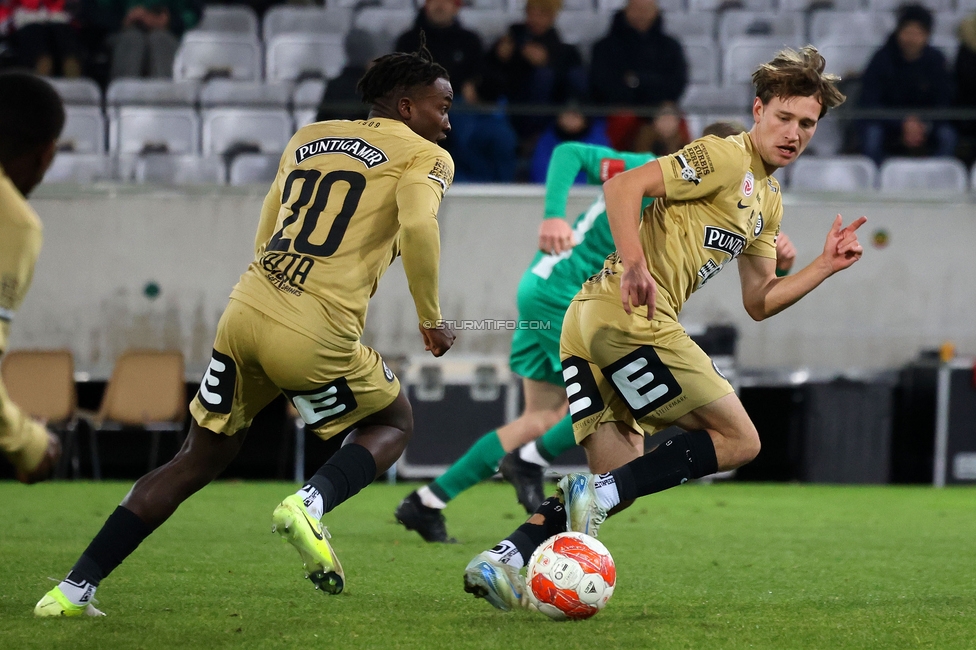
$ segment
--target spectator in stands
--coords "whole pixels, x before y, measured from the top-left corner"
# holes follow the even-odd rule
[[[957,138],[955,130],[950,122],[924,120],[912,113],[912,109],[941,108],[950,106],[953,98],[952,83],[944,55],[929,44],[933,23],[932,12],[919,5],[907,5],[900,8],[896,28],[879,51],[874,54],[862,78],[861,108],[905,109],[907,115],[900,119],[866,121],[863,126],[862,141],[863,153],[879,164],[889,155],[914,156],[925,155],[950,156],[954,154]]]
[[[609,33],[593,46],[590,73],[590,87],[593,100],[597,103],[655,108],[676,106],[685,89],[688,79],[687,63],[680,43],[663,32],[663,17],[655,0],[628,0],[627,5],[614,16]],[[623,130],[623,135],[613,143],[614,148],[628,150],[633,148],[633,137],[642,124],[631,121],[633,128]],[[617,126],[612,125],[610,130],[621,131]],[[665,124],[660,130],[667,131]]]
[[[956,85],[956,106],[976,111],[976,13],[961,21],[958,32],[960,43],[955,65]],[[957,122],[956,127],[960,139],[957,154],[968,165],[972,165],[976,160],[976,118]]]
[[[183,32],[196,24],[200,17],[200,6],[197,0],[94,0],[101,10],[100,15],[114,25],[117,32],[108,38],[112,51],[111,78],[132,77],[172,77],[174,58]]]
[[[497,41],[486,56],[486,76],[495,76],[501,86],[501,91],[509,102],[529,104],[563,104],[569,100],[583,101],[587,96],[586,74],[580,54],[574,46],[564,43],[555,27],[556,18],[562,6],[562,0],[526,0],[525,21],[510,26],[506,34]],[[551,121],[551,118],[534,116],[514,116],[513,124],[522,139],[533,142]]]
[[[358,82],[372,65],[372,60],[376,54],[374,42],[369,32],[353,28],[346,34],[345,41],[346,64],[339,76],[328,81],[316,117],[316,121],[337,119],[358,120],[368,117],[369,109],[361,100],[357,87]]]
[[[587,117],[571,106],[561,112],[554,123],[540,136],[531,160],[529,180],[534,183],[544,183],[550,158],[555,147],[562,142],[571,141],[610,146],[610,142],[606,132],[606,123],[603,119]],[[581,172],[574,183],[583,184],[587,183],[585,172]]]
[[[462,27],[457,18],[460,8],[461,0],[427,0],[419,11],[413,27],[399,36],[396,43],[396,52],[416,52],[421,44],[420,31],[424,32],[426,39],[426,45],[436,62],[445,67],[449,74],[452,86],[456,93],[460,92],[464,84],[480,74],[483,61],[483,50],[480,38],[476,33]]]
[[[517,162],[518,137],[502,108],[504,104],[496,80],[492,78],[483,78],[464,85],[462,91],[456,96],[451,112],[451,131],[448,136],[449,144],[455,164],[455,182],[514,182]],[[484,110],[493,106],[496,110]],[[469,107],[479,109],[473,111]]]
[[[77,77],[81,75],[80,46],[76,27],[72,23],[74,16],[72,10],[78,3],[64,0],[10,0],[6,4],[12,36],[11,40],[17,64],[44,76]]]

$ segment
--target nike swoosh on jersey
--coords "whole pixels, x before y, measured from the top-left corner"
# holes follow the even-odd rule
[[[314,536],[319,540],[323,540],[322,534],[318,533],[314,524],[304,512],[302,513],[310,527],[312,531]]]
[[[740,199],[737,203],[737,207],[740,209],[748,209],[749,206],[742,205],[741,201]]]

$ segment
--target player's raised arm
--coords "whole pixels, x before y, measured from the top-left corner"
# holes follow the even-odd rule
[[[545,185],[546,190],[544,219],[539,229],[539,249],[549,254],[558,254],[575,246],[572,227],[565,219],[568,194],[578,174],[585,169],[588,181],[596,183],[608,179],[610,175],[601,174],[600,165],[602,159],[618,163],[622,172],[624,164],[622,160],[613,160],[619,155],[614,150],[604,146],[572,142],[565,142],[556,146],[549,161]]]
[[[759,321],[776,314],[795,303],[833,274],[852,266],[863,255],[863,248],[857,239],[856,230],[868,220],[862,216],[843,229],[842,215],[837,215],[827,236],[823,252],[811,263],[794,275],[780,278],[775,277],[776,259],[745,254],[739,258],[739,268],[744,307],[753,319]]]
[[[660,163],[656,160],[616,176],[604,183],[604,190],[608,220],[615,245],[624,267],[624,273],[621,279],[621,299],[625,310],[629,315],[634,307],[647,305],[649,321],[653,316],[657,291],[656,284],[649,270],[639,236],[639,227],[642,202],[644,197],[662,198],[666,195],[663,176]]]

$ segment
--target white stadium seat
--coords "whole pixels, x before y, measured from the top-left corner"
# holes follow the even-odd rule
[[[796,191],[850,192],[874,190],[877,180],[877,169],[873,161],[865,156],[813,156],[803,155],[789,167],[790,189]]]
[[[244,5],[205,5],[200,23],[195,28],[202,31],[257,35],[258,27],[258,19],[256,13],[251,7]]]
[[[267,45],[266,74],[268,81],[295,81],[305,77],[322,77],[329,79],[337,77],[345,65],[345,58],[344,36],[337,34],[283,34],[273,38]]]
[[[256,37],[250,35],[193,30],[184,35],[174,61],[174,79],[178,81],[193,80],[201,80],[214,77],[224,77],[241,80],[259,80],[261,76],[261,46]]]
[[[278,108],[284,109],[289,107],[294,85],[290,82],[269,82],[269,83],[220,79],[215,79],[203,85],[200,94],[200,103],[202,108],[228,106]]]
[[[685,12],[689,9],[685,0],[659,0],[657,5],[668,17],[678,12]],[[611,13],[624,8],[628,0],[596,0],[597,10],[602,13]],[[665,20],[665,28],[667,28],[667,20]]]
[[[724,87],[712,85],[690,84],[686,89],[681,101],[681,105],[687,112],[698,113],[710,113],[731,111],[736,112],[744,112],[750,110],[755,94],[754,90],[749,86],[744,84],[728,87]]]
[[[713,113],[689,113],[685,117],[690,137],[693,139],[700,138],[705,127],[716,122],[737,122],[748,128],[754,123],[750,113],[731,110],[729,111],[717,111]]]
[[[682,38],[682,46],[688,68],[689,84],[715,85],[719,84],[719,54],[717,46],[711,38],[699,38]]]
[[[590,11],[562,11],[558,16],[556,22],[556,28],[564,42],[578,47],[582,56],[588,59],[593,45],[598,40],[608,32],[611,16]]]
[[[226,175],[224,161],[218,156],[210,156],[206,157],[193,154],[181,155],[159,154],[151,154],[137,158],[135,165],[134,180],[138,183],[169,185],[189,185],[212,184],[222,185],[226,183]]]
[[[817,11],[811,16],[809,32],[809,40],[818,46],[829,43],[871,45],[878,48],[895,28],[895,16],[888,12],[854,11]]]
[[[102,100],[102,94],[100,88],[93,80],[86,78],[67,79],[57,78],[46,79],[55,89],[61,97],[65,105],[78,106],[101,106]]]
[[[483,47],[487,48],[492,46],[496,40],[506,33],[511,24],[524,21],[524,15],[510,13],[505,10],[493,10],[462,7],[459,12],[458,19],[461,24],[468,29],[478,33],[481,38]],[[402,31],[406,30],[411,25],[406,25]]]
[[[839,120],[832,113],[828,113],[825,117],[819,120],[815,134],[808,146],[808,151],[818,156],[834,156],[839,155],[844,144],[844,135],[845,124]]]
[[[751,83],[753,72],[763,63],[767,62],[779,51],[790,44],[777,37],[760,37],[740,36],[732,40],[726,49],[724,55],[722,85],[732,85],[744,83]]]
[[[668,13],[663,18],[663,28],[666,33],[680,40],[690,37],[700,37],[710,39],[714,39],[716,27],[716,17],[714,13],[685,14],[681,13]]]
[[[727,45],[735,38],[744,36],[778,38],[785,44],[797,49],[805,44],[805,26],[803,14],[793,12],[773,14],[767,12],[731,10],[722,14],[719,20],[718,33],[719,43]]]
[[[731,7],[759,11],[768,11],[773,9],[773,4],[772,0],[689,0],[689,13],[698,13],[702,12],[723,10]]]
[[[317,108],[296,109],[293,114],[295,123],[296,131],[301,128],[316,121],[318,110]]]
[[[254,148],[260,152],[280,156],[294,130],[290,113],[281,110],[235,108],[217,108],[203,111],[203,153],[206,155],[227,153],[239,147]]]
[[[828,11],[850,11],[862,8],[862,0],[779,0],[778,7],[780,11],[798,11],[802,12],[819,11],[823,11],[826,6]]]
[[[139,154],[149,150],[159,153],[184,154],[199,152],[199,119],[195,110],[186,108],[167,108],[122,106],[111,119],[110,151],[121,154]]]
[[[83,153],[61,152],[56,155],[52,164],[48,169],[43,179],[43,183],[72,183],[89,184],[97,181],[112,180],[112,158],[104,153]]]
[[[292,103],[296,109],[302,109],[317,108],[320,104],[328,83],[320,79],[308,79],[303,81],[295,86],[292,98]]]
[[[181,81],[177,82],[164,79],[146,79],[124,78],[115,80],[109,85],[106,95],[106,105],[111,108],[116,108],[127,105],[136,105],[160,107],[193,107],[199,99],[200,83],[196,81]]]
[[[904,4],[920,4],[935,12],[948,11],[954,9],[953,0],[912,0],[908,3],[904,0],[867,0],[867,4],[870,9],[877,11],[895,11]]]
[[[825,59],[826,63],[825,72],[839,75],[844,78],[861,76],[879,46],[873,44],[852,42],[848,44],[835,44],[831,43],[819,45],[818,49]]]
[[[100,108],[88,106],[67,106],[65,110],[66,116],[65,124],[58,142],[59,150],[77,153],[101,153],[105,151],[105,120]]]
[[[280,5],[270,8],[264,16],[262,27],[263,40],[269,43],[276,35],[291,33],[336,34],[344,35],[348,32],[352,24],[353,9],[344,7],[329,7],[325,8],[308,6]]]
[[[965,193],[968,188],[968,173],[964,164],[956,158],[891,158],[884,161],[880,171],[880,187],[883,192],[913,192]]]
[[[358,11],[354,19],[354,27],[365,30],[373,36],[377,53],[385,54],[393,51],[397,37],[413,25],[417,12],[413,9],[405,9],[374,7],[367,7]]]
[[[281,156],[247,153],[236,156],[230,166],[229,179],[230,185],[235,186],[247,185],[255,183],[266,184],[273,182],[277,174]]]

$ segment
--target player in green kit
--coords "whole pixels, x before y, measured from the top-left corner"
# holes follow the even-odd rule
[[[580,214],[571,227],[564,218],[568,194],[577,175],[584,172],[589,183],[601,184],[620,172],[640,166],[655,158],[654,154],[619,152],[604,146],[567,142],[555,147],[547,172],[544,222],[540,226],[540,249],[519,284],[517,299],[520,323],[526,324],[513,335],[510,363],[511,370],[522,377],[525,407],[521,417],[484,435],[437,480],[409,494],[398,506],[394,515],[407,529],[417,531],[427,542],[449,542],[443,510],[452,498],[498,471],[501,460],[503,475],[517,486],[519,502],[531,513],[543,499],[542,481],[543,465],[575,445],[559,354],[559,341],[564,314],[583,282],[600,269],[607,254],[614,249],[602,193],[585,213]],[[509,453],[526,445],[523,454]]]

